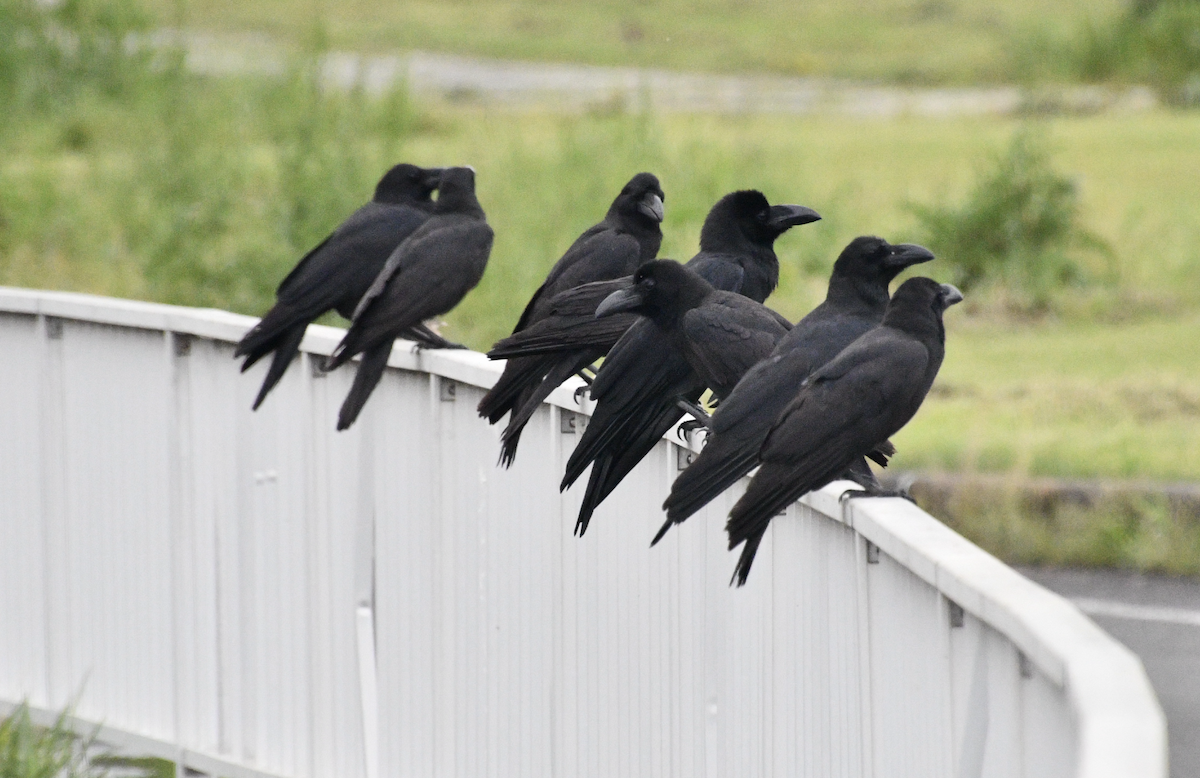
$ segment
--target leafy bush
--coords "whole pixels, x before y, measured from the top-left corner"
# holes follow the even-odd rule
[[[1131,5],[1125,13],[1101,24],[1090,24],[1084,28],[1076,45],[1077,74],[1087,80],[1123,80],[1147,83],[1155,87],[1164,99],[1175,104],[1200,104],[1200,0],[1141,0]]]
[[[126,0],[67,0],[51,5],[33,0],[0,0],[0,93],[11,121],[14,110],[33,109],[46,110],[78,99],[82,93],[90,92],[110,98],[128,98],[140,88],[161,77],[161,62],[157,68],[150,49],[146,44],[151,19],[139,6]]]
[[[1055,291],[1067,285],[1084,283],[1089,277],[1075,257],[1080,250],[1107,253],[1106,245],[1082,226],[1076,184],[1053,169],[1048,154],[1027,133],[1018,133],[1004,152],[993,159],[990,168],[982,171],[963,204],[956,206],[911,206],[921,225],[926,243],[938,256],[943,267],[951,267],[955,283],[966,290],[985,282],[996,282],[1027,296],[1026,302],[1033,307],[1044,307]]]

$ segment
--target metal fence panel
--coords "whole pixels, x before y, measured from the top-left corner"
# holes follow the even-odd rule
[[[338,332],[311,327],[302,354],[258,413],[248,410],[266,366],[238,374],[231,347],[251,321],[233,315],[51,293],[0,290],[0,345],[9,365],[0,382],[0,707],[27,697],[43,718],[81,689],[79,716],[107,722],[106,737],[201,770],[232,776],[726,776],[1165,776],[1165,727],[1137,662],[1061,599],[1036,588],[904,501],[837,502],[837,486],[811,495],[772,523],[747,588],[726,585],[736,557],[725,550],[724,518],[742,488],[734,488],[648,550],[680,458],[679,446],[664,440],[596,512],[586,537],[571,535],[584,484],[559,495],[558,478],[587,418],[568,388],[557,392],[528,424],[515,467],[497,468],[498,430],[477,419],[474,406],[498,370],[473,353],[394,350],[390,368],[352,431],[333,431],[355,367],[324,375],[318,368]]]
[[[41,321],[32,315],[0,314],[0,351],[6,362],[0,385],[0,539],[0,642],[0,698],[17,699],[27,696],[34,705],[52,705],[47,686],[46,599],[46,571],[44,567],[46,535],[42,469],[50,453],[42,449],[42,398],[47,390],[49,365],[42,355],[47,346],[41,331]]]

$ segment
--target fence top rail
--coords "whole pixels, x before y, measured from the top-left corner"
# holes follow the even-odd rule
[[[836,483],[802,498],[802,502],[820,513],[851,528],[939,592],[1010,640],[1037,669],[1067,693],[1074,709],[1079,737],[1079,777],[1167,776],[1166,721],[1139,659],[1063,598],[1030,581],[911,503],[895,498],[841,502],[839,496],[849,484]],[[171,332],[236,344],[257,319],[220,310],[191,308],[82,294],[0,287],[0,313],[37,315],[123,327]],[[411,348],[393,348],[389,366],[431,374],[489,389],[503,368],[480,353],[463,350],[418,350]],[[306,352],[327,356],[341,339],[343,329],[311,324],[301,347]],[[556,389],[547,402],[572,411],[590,414],[591,400],[575,401],[576,380]]]

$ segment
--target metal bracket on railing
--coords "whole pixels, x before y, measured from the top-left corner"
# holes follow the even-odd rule
[[[683,446],[677,446],[677,469],[683,471],[695,461],[696,454],[688,448]]]
[[[440,387],[440,400],[444,402],[452,402],[456,400],[456,382],[450,379],[443,378],[439,381]]]
[[[560,432],[564,434],[571,434],[586,428],[587,417],[580,414],[562,409],[560,412]]]
[[[188,334],[173,332],[171,335],[173,343],[173,348],[175,356],[180,357],[185,357],[190,355],[194,336]]]
[[[965,621],[965,613],[963,607],[954,602],[948,600],[950,625],[953,628],[963,628]]]
[[[54,340],[63,338],[63,319],[56,317],[51,317],[47,316],[45,319],[45,329],[47,338]]]
[[[1033,678],[1034,674],[1034,670],[1032,662],[1024,652],[1018,650],[1018,658],[1019,672],[1021,677],[1027,679]]]
[[[878,564],[879,560],[880,550],[878,546],[869,540],[865,540],[866,546],[866,558],[868,564]]]

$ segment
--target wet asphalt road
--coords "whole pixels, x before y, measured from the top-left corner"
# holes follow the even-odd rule
[[[1044,586],[1074,601],[1105,630],[1132,650],[1141,658],[1168,720],[1171,778],[1200,778],[1200,581],[1152,576],[1116,571],[1051,570],[1023,568],[1021,572]]]

